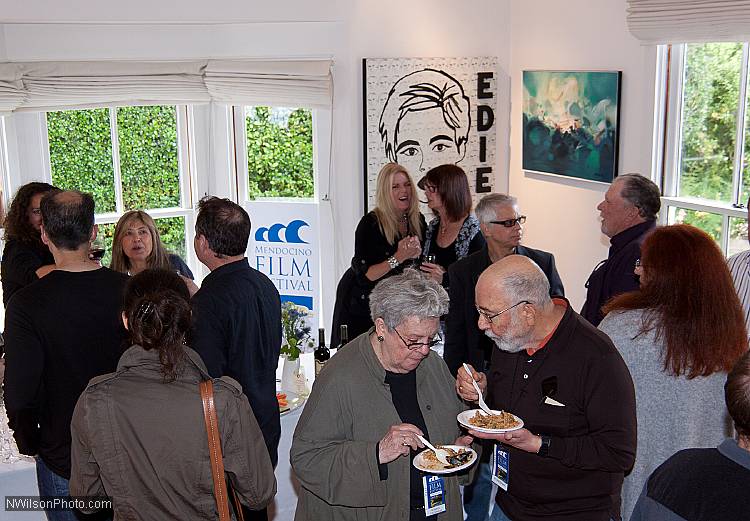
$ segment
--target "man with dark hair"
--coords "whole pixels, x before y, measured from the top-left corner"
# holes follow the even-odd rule
[[[230,200],[208,197],[199,203],[194,244],[198,259],[211,271],[192,300],[194,327],[191,346],[202,356],[211,377],[230,376],[241,384],[257,420],[274,466],[279,458],[277,453],[281,430],[279,409],[276,398],[275,375],[281,348],[281,314],[279,293],[271,281],[262,273],[250,267],[245,256],[251,227],[250,218],[244,209]],[[254,512],[247,510],[245,519],[266,519],[265,511]]]
[[[48,246],[55,260],[55,270],[40,280],[18,291],[10,301],[6,313],[6,363],[4,398],[10,424],[21,453],[36,456],[39,491],[41,496],[67,496],[70,473],[70,423],[76,402],[91,378],[114,371],[121,353],[125,332],[121,322],[122,296],[127,276],[102,267],[89,258],[89,245],[96,237],[97,229],[94,223],[94,201],[90,194],[73,191],[54,191],[46,195],[41,202],[42,225],[41,232],[42,241]],[[76,520],[73,510],[48,510],[48,520]]]
[[[640,247],[646,235],[655,227],[655,223],[660,207],[660,190],[652,181],[638,174],[626,174],[615,178],[606,193],[605,198],[597,207],[600,213],[602,233],[611,239],[608,257],[595,268],[586,283],[587,293],[586,300],[580,314],[596,327],[603,318],[601,308],[613,296],[638,289],[639,282],[634,270],[640,257]]]
[[[737,434],[737,440],[727,439],[716,448],[696,448],[679,451],[656,469],[648,479],[631,517],[631,521],[733,521],[747,518],[750,507],[746,493],[750,485],[750,353],[746,353],[737,363],[728,376],[725,386],[725,400]]]

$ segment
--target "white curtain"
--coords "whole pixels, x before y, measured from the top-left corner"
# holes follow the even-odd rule
[[[331,60],[303,61],[250,61],[242,63],[225,60],[210,60],[206,68],[205,79],[209,94],[214,101],[230,104],[248,104],[263,105],[274,104],[280,106],[298,106],[310,108],[331,107]]]
[[[289,61],[221,60],[197,61],[149,62],[126,61],[0,63],[0,112],[57,110],[123,104],[189,104],[215,102],[233,104],[266,104],[314,107],[331,105],[331,60]]]
[[[690,42],[723,41],[744,41],[750,39],[750,0],[628,0],[627,21],[630,32],[645,44],[681,43]]]

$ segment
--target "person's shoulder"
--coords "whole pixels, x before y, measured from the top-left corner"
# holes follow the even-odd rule
[[[746,250],[735,254],[731,256],[727,259],[727,263],[730,267],[730,268],[738,264],[746,263],[750,257],[750,250]]]
[[[618,353],[612,341],[608,335],[593,325],[587,320],[571,309],[569,320],[561,322],[561,326],[573,328],[572,353],[573,356],[590,357],[600,358]]]
[[[476,267],[482,264],[486,253],[482,250],[478,250],[458,260],[449,266],[448,270],[451,274],[451,278],[455,274],[459,275],[468,274],[474,271]]]
[[[546,262],[555,257],[552,253],[539,249],[532,248],[528,246],[522,245],[517,246],[517,254],[525,256],[538,263],[540,259]]]
[[[114,382],[118,376],[118,372],[114,372],[108,373],[96,376],[90,380],[84,392],[85,394],[90,395],[101,391],[105,386]]]
[[[638,330],[643,321],[644,315],[646,311],[642,309],[628,309],[626,310],[614,310],[607,314],[600,323],[598,328],[603,331],[613,331],[623,329],[627,330],[635,334]]]

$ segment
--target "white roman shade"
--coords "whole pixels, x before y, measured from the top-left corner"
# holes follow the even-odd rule
[[[331,107],[331,60],[299,61],[250,61],[242,63],[224,60],[210,60],[206,68],[205,81],[209,94],[214,101],[230,104],[247,104],[264,105],[273,104],[281,106],[298,106],[310,108],[323,107]]]
[[[645,44],[655,44],[718,41],[744,41],[750,39],[750,0],[628,0],[627,21],[630,32]]]
[[[215,102],[231,104],[263,104],[314,107],[331,106],[331,60],[271,61],[245,60],[202,60],[197,61],[143,62],[126,61],[0,63],[0,112],[60,110],[121,104],[137,105],[156,104],[189,104]]]

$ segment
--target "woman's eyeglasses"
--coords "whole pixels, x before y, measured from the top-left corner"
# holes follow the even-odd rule
[[[394,328],[394,330],[398,336],[404,344],[409,350],[417,350],[422,348],[425,346],[431,348],[442,341],[442,338],[439,332],[433,337],[433,339],[427,342],[414,342],[408,341],[402,337],[400,333]]]
[[[488,221],[492,224],[496,224],[501,225],[505,227],[510,228],[518,224],[524,224],[526,220],[526,216],[520,216],[514,219],[498,220]]]

